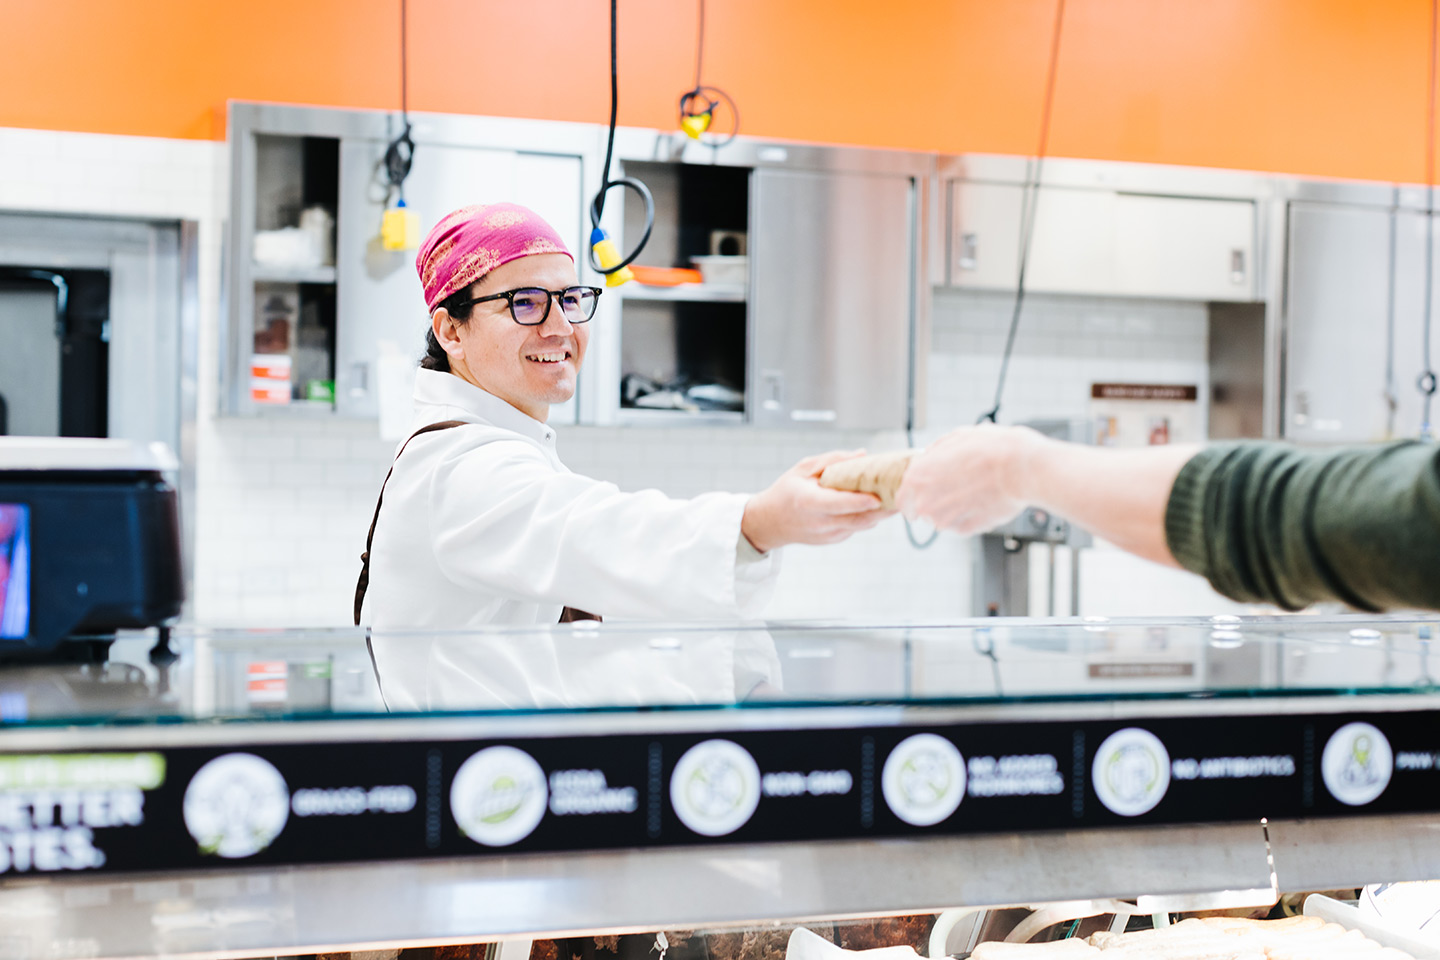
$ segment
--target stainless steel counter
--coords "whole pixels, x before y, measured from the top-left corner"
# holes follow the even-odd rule
[[[367,636],[363,631],[185,632],[178,663],[163,672],[147,662],[148,636],[123,638],[108,669],[52,668],[0,672],[0,958],[311,953],[344,947],[417,944],[1110,897],[1146,897],[1144,911],[1261,901],[1271,892],[1440,876],[1440,809],[1425,760],[1440,702],[1428,665],[1434,618],[1299,618],[1237,621],[977,621],[951,625],[586,626],[452,635]],[[288,808],[266,840],[230,849],[207,843],[192,814],[205,766],[243,754],[274,770]],[[517,840],[474,825],[455,786],[466,766],[497,749],[527,755],[551,801]],[[752,813],[726,830],[686,799],[685,757],[718,740],[754,759]],[[41,857],[39,819],[63,826],[64,802],[47,794],[44,818],[35,791],[102,790],[89,838],[100,858]],[[1160,743],[1166,787],[1125,775],[1147,762],[1133,741],[1137,728]],[[1336,780],[1327,765],[1342,739],[1365,777]],[[914,789],[951,789],[949,814],[933,818]],[[122,791],[143,795],[144,823],[123,821]],[[957,758],[958,793],[925,763]],[[1344,740],[1358,723],[1384,740],[1384,758],[1372,740]],[[937,755],[914,754],[927,737],[951,743]],[[405,787],[411,807],[373,805]],[[711,753],[705,777],[734,773]],[[892,777],[892,758],[924,761]],[[1380,786],[1374,797],[1357,800],[1366,776]],[[343,808],[369,789],[370,808]],[[100,756],[110,767],[66,765]]]

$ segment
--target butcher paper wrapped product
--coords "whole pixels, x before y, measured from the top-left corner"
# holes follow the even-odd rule
[[[896,509],[895,496],[910,460],[920,451],[914,449],[871,455],[848,459],[829,465],[820,475],[819,484],[828,488],[873,494],[880,499],[885,509]]]
[[[1099,931],[1088,938],[1089,947],[1077,939],[1041,943],[980,943],[971,954],[971,960],[1077,960],[1083,953],[1099,960],[1415,960],[1410,954],[1377,943],[1355,930],[1309,915],[1270,921],[1222,917],[1192,918],[1163,928],[1125,933]]]

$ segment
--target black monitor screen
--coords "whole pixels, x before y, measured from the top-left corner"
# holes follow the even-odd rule
[[[30,605],[30,542],[29,507],[21,504],[0,503],[0,639],[22,639],[28,636]]]

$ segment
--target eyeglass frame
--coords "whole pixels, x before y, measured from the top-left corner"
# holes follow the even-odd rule
[[[593,293],[598,309],[598,298],[604,292],[603,288],[583,285],[573,285],[562,290],[548,290],[538,287],[523,287],[463,301],[454,306],[454,310],[462,310],[479,303],[502,299],[506,300],[513,322],[523,326],[541,326],[546,322],[554,303],[568,292],[575,290],[585,290]],[[514,298],[517,294],[528,291],[540,291],[547,294],[545,311],[540,320],[530,323],[520,321],[515,313]],[[573,325],[587,323],[593,318],[593,309],[591,315],[577,321],[566,316],[565,320]]]

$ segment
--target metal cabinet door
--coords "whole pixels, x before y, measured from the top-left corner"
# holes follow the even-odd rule
[[[1016,285],[1021,244],[1023,188],[1017,185],[974,183],[956,180],[951,182],[950,206],[948,282],[950,286],[983,289],[1010,289]]]
[[[1424,350],[1424,292],[1425,214],[1415,211],[1403,211],[1396,214],[1395,280],[1394,291],[1394,331],[1390,338],[1395,408],[1387,438],[1413,438],[1419,436],[1423,418],[1423,398],[1418,388],[1418,381],[1428,368]],[[1432,351],[1440,361],[1440,289],[1432,290]],[[1436,287],[1440,287],[1440,229],[1436,231],[1434,256],[1437,262],[1435,271]],[[1432,428],[1440,407],[1438,402],[1432,405]]]
[[[1027,287],[1030,291],[1102,295],[1115,293],[1115,194],[1107,191],[1046,187],[1030,192],[1031,202],[1037,203],[1027,270]],[[1013,290],[1017,283],[1022,240],[1025,189],[1018,185],[961,182],[952,184],[950,282],[953,286],[983,289]]]
[[[1390,215],[1387,210],[1296,202],[1289,208],[1289,240],[1287,252],[1286,376],[1282,431],[1288,439],[1321,443],[1366,442],[1384,439],[1387,421],[1386,381],[1390,246]]]
[[[387,144],[378,140],[345,139],[340,150],[340,208],[337,219],[337,286],[336,403],[338,413],[359,418],[379,415],[379,366],[383,344],[394,344],[405,358],[417,360],[423,351],[427,318],[422,289],[415,268],[416,250],[386,251],[379,240],[386,195],[379,166]],[[406,182],[406,203],[419,214],[422,238],[445,214],[468,204],[508,201],[521,203],[545,217],[571,245],[580,242],[581,192],[580,158],[422,143],[416,147],[412,170]],[[573,421],[573,402],[552,411],[553,422]],[[408,387],[403,401],[408,409]]]
[[[914,302],[914,184],[909,177],[761,169],[753,175],[750,206],[751,311],[746,405],[755,424],[765,426],[826,423],[853,429],[902,428],[906,423]]]
[[[1115,291],[1126,295],[1220,301],[1250,301],[1256,298],[1254,263],[1255,205],[1249,201],[1120,194],[1115,197]]]

